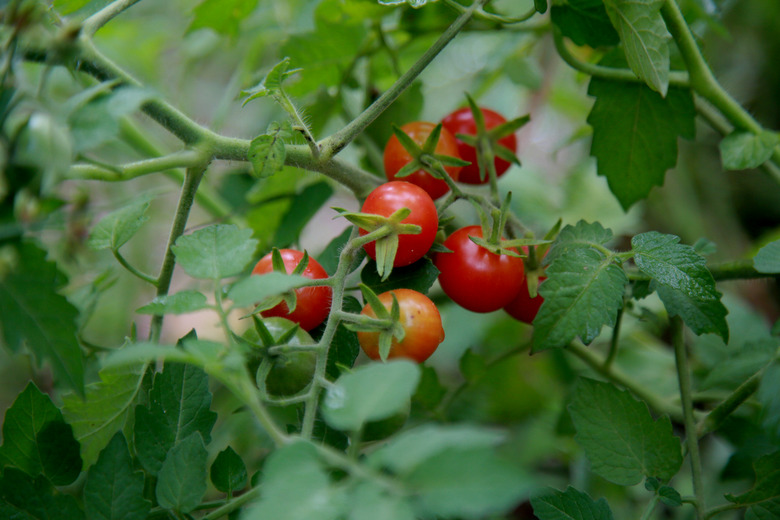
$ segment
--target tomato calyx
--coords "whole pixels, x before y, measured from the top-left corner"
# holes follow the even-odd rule
[[[395,294],[392,294],[392,303],[389,312],[374,291],[366,285],[361,283],[359,287],[367,303],[375,313],[376,319],[360,314],[352,314],[341,316],[346,319],[345,326],[355,332],[379,332],[379,340],[378,347],[380,359],[386,361],[391,351],[393,339],[402,342],[407,333],[400,320],[400,306]]]
[[[450,185],[452,180],[445,170],[444,166],[453,166],[460,167],[472,164],[457,157],[434,153],[441,134],[442,124],[438,123],[430,133],[421,147],[408,135],[402,129],[395,125],[392,126],[393,132],[400,143],[413,159],[403,167],[393,177],[397,179],[402,179],[421,169],[438,179],[442,179]]]
[[[291,290],[273,299],[266,301],[256,309],[259,312],[271,308],[284,301],[287,306],[289,313],[295,312],[297,304],[297,299],[295,290]],[[280,250],[275,247],[272,250],[272,262],[273,272],[288,275]],[[302,275],[309,263],[309,257],[307,251],[303,250],[303,256],[298,264],[289,275]]]

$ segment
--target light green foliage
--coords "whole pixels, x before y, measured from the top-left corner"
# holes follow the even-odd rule
[[[131,239],[149,218],[148,213],[150,202],[146,200],[139,200],[112,212],[102,218],[90,233],[88,244],[91,248],[99,250],[109,248],[116,251]]]
[[[211,467],[210,472],[210,477],[212,482],[217,489],[226,493],[231,493],[242,490],[247,484],[247,470],[245,464],[237,453],[229,446],[218,454]]]
[[[758,167],[767,161],[772,155],[774,148],[780,144],[780,134],[776,132],[764,131],[758,134],[746,132],[735,131],[724,138],[719,144],[723,166],[726,170],[738,170]]]
[[[207,460],[208,454],[204,445],[204,441],[199,432],[195,432],[176,444],[168,453],[159,471],[156,489],[156,498],[162,508],[181,513],[188,513],[198,506],[207,488],[206,477]]]
[[[157,297],[149,303],[137,309],[137,312],[141,314],[184,314],[204,309],[208,307],[206,296],[202,293],[192,290],[185,290],[173,294]]]
[[[189,274],[195,278],[218,280],[227,277],[239,274],[252,260],[257,241],[251,238],[251,229],[241,229],[232,225],[214,225],[180,237],[173,248],[177,262]]]
[[[555,490],[533,498],[531,500],[535,515],[541,520],[613,520],[613,515],[604,497],[595,502],[588,494],[569,486],[564,492]]]

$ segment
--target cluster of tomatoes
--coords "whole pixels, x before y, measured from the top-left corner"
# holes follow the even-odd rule
[[[467,226],[452,233],[442,244],[450,252],[435,252],[433,260],[440,273],[439,282],[444,293],[461,306],[471,311],[483,313],[504,309],[516,319],[530,323],[541,305],[542,296],[530,297],[522,257],[490,250],[472,241],[469,237],[483,238],[482,226]],[[388,181],[372,191],[365,200],[360,214],[389,217],[406,208],[409,212],[400,223],[418,225],[421,232],[413,234],[397,233],[397,246],[393,246],[393,267],[402,267],[418,261],[429,252],[435,241],[439,227],[438,213],[434,200],[450,191],[449,183],[421,168],[410,173],[410,164],[424,164],[417,149],[417,157],[394,135],[387,143],[384,154],[385,171]],[[390,312],[395,299],[398,305],[398,321],[405,331],[402,338],[393,337],[388,357],[405,357],[421,362],[427,359],[445,338],[438,308],[425,294],[409,289],[396,289],[378,295],[379,302]],[[400,130],[426,153],[425,144],[432,132],[440,132],[435,148],[429,157],[442,158],[444,164],[456,162],[446,158],[470,162],[466,166],[445,166],[444,170],[454,181],[470,184],[485,184],[489,176],[479,170],[475,147],[458,138],[478,134],[472,109],[467,107],[456,111],[445,117],[440,126],[426,122],[414,122],[402,126]],[[311,330],[325,320],[330,311],[331,287],[323,285],[296,289],[296,308],[291,313],[284,302],[262,313],[263,317],[278,316],[292,320],[305,330]],[[373,359],[379,359],[380,331],[358,331],[358,338],[364,352]],[[280,251],[286,271],[291,274],[305,254],[288,248]],[[313,279],[325,279],[328,275],[316,260],[310,258],[301,275]],[[488,130],[506,122],[503,116],[493,111],[481,108],[484,128]],[[259,261],[252,274],[264,274],[273,270],[271,253]],[[496,140],[498,144],[516,153],[516,138],[513,133]],[[495,157],[495,175],[501,175],[511,166],[505,159]],[[374,240],[363,245],[369,257],[377,260],[377,244]],[[377,318],[375,308],[367,304],[362,311],[364,317]],[[361,236],[372,231],[360,228]],[[396,181],[396,175],[404,169],[402,177]]]

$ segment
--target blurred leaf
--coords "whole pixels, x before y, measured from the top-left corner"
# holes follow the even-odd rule
[[[610,46],[618,44],[620,39],[609,18],[603,0],[564,0],[560,2],[554,2],[551,9],[551,20],[561,31],[563,35],[569,38],[576,44],[580,46],[587,45],[593,47]]]
[[[552,489],[546,494],[532,498],[531,502],[535,516],[542,520],[614,520],[613,513],[604,497],[595,502],[588,494],[569,486],[564,492]]]
[[[766,273],[780,273],[780,240],[776,240],[764,246],[757,252],[754,258],[754,266],[759,272]]]
[[[72,427],[61,420],[49,422],[38,434],[37,447],[43,468],[43,472],[52,484],[59,486],[71,485],[80,476],[82,465],[79,443],[75,440]]]
[[[184,290],[177,293],[157,297],[148,304],[141,307],[135,311],[141,314],[154,314],[158,315],[167,314],[184,314],[208,308],[207,297],[203,294],[194,290]]]
[[[405,360],[395,360],[384,363],[373,363],[356,368],[353,372],[343,375],[328,389],[321,409],[326,422],[332,427],[345,431],[358,431],[366,422],[386,418],[402,410],[410,401],[419,380],[419,369],[415,363]]]
[[[298,275],[290,275],[279,272],[272,272],[262,275],[252,275],[239,281],[232,286],[228,292],[228,297],[238,306],[244,307],[264,301],[272,297],[281,295],[291,290],[298,288],[311,282],[311,279]]]
[[[155,375],[152,389],[150,393],[150,406],[140,406],[136,408],[134,435],[136,455],[145,469],[155,476],[161,470],[169,450],[194,433],[199,433],[204,443],[210,442],[212,428],[218,415],[210,410],[211,396],[208,377],[201,368],[189,364],[166,362],[163,371]]]
[[[577,432],[575,439],[584,450],[594,472],[609,481],[624,486],[636,485],[645,477],[656,477],[667,482],[678,472],[682,463],[681,440],[673,434],[671,423],[667,415],[654,421],[645,402],[634,399],[628,392],[617,389],[614,385],[581,377],[577,384],[572,402],[568,407]]]
[[[402,497],[389,494],[386,489],[371,481],[365,481],[358,484],[348,498],[350,505],[350,511],[347,520],[413,520],[417,519],[408,501]]]
[[[339,257],[342,250],[350,238],[353,228],[349,226],[343,230],[341,234],[331,240],[325,248],[316,259],[329,275],[333,275],[338,267]]]
[[[119,431],[100,454],[96,463],[89,469],[84,487],[84,504],[88,520],[144,520],[151,509],[151,503],[144,498],[144,477],[142,471],[136,471],[125,438]]]
[[[658,491],[659,500],[664,504],[668,506],[675,507],[679,507],[683,504],[682,497],[678,491],[673,488],[669,486],[664,485],[659,488]]]
[[[379,0],[379,3],[383,5],[394,5],[407,4],[413,8],[420,8],[426,5],[430,1],[437,1],[435,0]]]
[[[763,426],[771,437],[776,440],[780,440],[780,362],[776,362],[768,367],[762,378],[757,395],[758,400],[762,406],[762,411],[761,416]]]
[[[252,233],[251,229],[240,229],[234,225],[213,225],[196,231],[189,235],[184,235],[178,238],[173,248],[177,263],[193,278],[217,280],[238,274],[252,261],[257,244],[257,240],[250,238]]]
[[[264,491],[260,499],[242,516],[242,520],[280,519],[291,520],[336,520],[348,511],[348,506],[344,499],[343,492],[330,484],[329,478],[317,456],[315,448],[310,444],[301,441],[289,444],[271,453],[264,467],[261,485]]]
[[[700,390],[705,390],[717,387],[724,387],[734,390],[747,379],[757,372],[773,359],[778,347],[778,340],[766,339],[768,340],[748,341],[738,346],[730,348],[728,356],[712,368],[707,374],[700,386]]]
[[[441,383],[435,369],[431,366],[421,365],[421,378],[416,391],[413,397],[413,401],[417,403],[427,410],[434,410],[441,402],[448,390]]]
[[[727,170],[740,170],[758,167],[771,158],[775,146],[780,145],[780,133],[764,131],[758,134],[741,131],[735,131],[722,139],[719,145],[723,167]]]
[[[285,247],[298,241],[301,231],[312,219],[314,215],[330,198],[333,193],[333,188],[326,182],[318,182],[306,186],[301,193],[295,196],[289,209],[284,215],[276,230],[273,242],[276,247]]]
[[[72,425],[76,438],[81,445],[81,453],[85,467],[92,464],[116,432],[122,429],[131,413],[143,381],[146,365],[136,365],[120,367],[104,368],[99,373],[100,381],[87,385],[85,400],[73,394],[63,395],[63,412],[68,423]]]
[[[198,507],[207,488],[206,478],[208,453],[204,445],[204,441],[199,432],[195,432],[177,443],[168,453],[159,471],[156,489],[156,498],[161,507],[180,513],[187,513]]]
[[[426,294],[435,282],[440,272],[429,258],[423,258],[410,265],[402,267],[394,267],[390,276],[383,281],[377,271],[376,261],[369,260],[361,271],[361,281],[372,289],[375,293],[380,294],[390,290],[401,288],[411,289]]]
[[[548,3],[547,0],[534,0],[534,4],[535,8],[538,13],[543,14],[547,11],[548,7]]]
[[[607,13],[620,36],[629,66],[639,78],[643,79],[649,87],[666,97],[669,81],[670,61],[668,44],[671,38],[660,12],[664,0],[647,0],[640,2],[629,0],[604,0]]]
[[[632,242],[635,261],[639,269],[653,278],[651,285],[658,293],[671,316],[680,316],[691,330],[699,335],[710,332],[718,334],[724,341],[728,341],[729,331],[725,318],[728,311],[720,301],[721,295],[716,288],[715,280],[706,265],[706,260],[690,246],[678,243],[680,237],[654,232],[647,232],[633,237]]]
[[[227,493],[233,493],[242,489],[247,485],[247,472],[245,464],[237,453],[229,446],[218,454],[211,467],[210,474],[211,480],[217,490]]]
[[[467,382],[473,383],[479,380],[486,372],[487,363],[484,357],[476,353],[470,348],[463,353],[460,359],[459,364],[460,371]]]
[[[117,137],[120,132],[120,118],[139,110],[143,104],[153,98],[154,94],[146,89],[129,86],[122,86],[105,95],[97,97],[76,110],[69,115],[68,120],[71,127],[75,151],[83,151],[93,149]]]
[[[677,158],[677,135],[691,139],[695,132],[694,120],[696,113],[690,91],[674,87],[669,90],[665,99],[644,85],[610,81],[593,77],[590,82],[588,94],[597,98],[586,121],[593,127],[591,154],[598,160],[598,173],[607,178],[611,190],[625,210],[640,200],[646,198],[653,186],[662,185],[666,170],[675,166]]]
[[[450,451],[460,452],[495,446],[504,440],[505,434],[499,431],[468,424],[441,425],[433,423],[428,423],[404,432],[393,438],[385,445],[369,455],[367,459],[368,463],[374,467],[388,469],[399,475],[409,474],[426,461],[443,452]]]
[[[728,501],[748,507],[745,519],[758,520],[777,518],[780,513],[780,451],[764,456],[755,461],[754,466],[756,478],[753,488],[749,491],[740,495],[736,496],[730,494],[726,495]]]
[[[194,18],[189,26],[188,31],[193,31],[202,28],[209,28],[219,33],[231,36],[236,36],[239,30],[241,22],[252,13],[258,4],[258,0],[204,0],[193,9]]]
[[[45,477],[41,476],[33,478],[14,468],[6,467],[0,480],[0,513],[10,513],[9,520],[84,520],[84,515],[73,496],[62,494],[53,487]]]
[[[17,246],[18,261],[12,270],[0,279],[0,324],[5,345],[13,352],[18,352],[22,345],[26,345],[34,355],[39,364],[45,360],[50,363],[56,379],[82,396],[84,392],[84,370],[81,350],[77,340],[76,320],[78,316],[78,310],[56,291],[67,281],[55,263],[46,261],[46,253],[35,244],[27,242]]]
[[[87,243],[90,248],[98,250],[109,248],[116,251],[129,241],[149,218],[147,212],[150,204],[149,200],[140,200],[114,211],[103,217],[91,232]]]
[[[39,169],[43,175],[42,190],[47,193],[68,170],[72,162],[73,150],[72,138],[67,128],[50,115],[43,112],[34,112],[20,132],[17,138],[12,159],[13,163]]]
[[[330,378],[336,380],[341,374],[340,366],[352,368],[360,351],[360,346],[355,332],[348,329],[343,322],[339,324],[328,352],[328,357],[326,367],[326,375]],[[362,309],[360,302],[354,297],[348,295],[344,297],[342,308],[343,311],[353,313],[359,313]]]
[[[60,14],[67,15],[80,9],[89,3],[95,0],[53,0],[52,5]]]
[[[476,447],[468,449],[452,449],[441,451],[423,461],[402,479],[406,486],[415,490],[414,507],[420,517],[454,517],[466,519],[477,519],[512,509],[529,491],[532,486],[531,481],[505,458],[499,457],[492,447]]]

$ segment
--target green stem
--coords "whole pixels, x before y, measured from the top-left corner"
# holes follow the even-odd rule
[[[722,424],[724,420],[757,391],[759,387],[761,379],[766,369],[766,366],[745,381],[717,406],[710,411],[698,424],[696,428],[696,436],[700,438],[715,430]]]
[[[111,169],[94,164],[78,164],[71,166],[66,178],[73,179],[84,179],[116,182],[129,180],[152,173],[162,172],[173,169],[191,167],[203,163],[203,154],[194,150],[185,150],[164,156],[153,158],[117,166]]]
[[[157,286],[158,280],[155,278],[138,270],[127,261],[116,248],[111,250],[116,260],[129,272],[140,279],[153,285]]]
[[[649,520],[659,501],[659,496],[655,495],[651,501],[648,504],[640,520]]]
[[[98,30],[112,19],[139,1],[140,0],[117,0],[104,7],[86,19],[82,24],[82,34],[89,36],[94,35]]]
[[[488,0],[477,0],[454,21],[437,40],[410,69],[405,72],[401,77],[370,106],[343,128],[319,143],[323,159],[328,159],[337,154],[344,148],[400,96],[466,24],[471,18],[476,10]]]
[[[235,498],[229,502],[208,514],[203,517],[202,520],[216,520],[226,516],[243,506],[245,504],[259,497],[261,493],[261,488],[258,486]]]
[[[703,517],[704,520],[707,520],[724,512],[730,511],[743,508],[744,506],[739,504],[733,503],[729,503],[714,507],[705,513]]]
[[[702,468],[699,449],[697,431],[692,400],[692,387],[684,336],[684,328],[682,320],[678,315],[670,320],[672,341],[674,350],[683,411],[683,419],[686,435],[686,441],[691,465],[694,494],[696,498],[697,519],[702,520],[705,508],[702,475]]]
[[[616,323],[613,329],[612,337],[611,338],[609,351],[607,357],[604,362],[605,368],[609,369],[615,360],[617,354],[619,343],[619,339],[623,315],[624,315],[625,301],[624,306],[619,309],[616,319]]]
[[[175,264],[175,256],[172,248],[178,238],[183,234],[195,197],[198,187],[208,165],[197,167],[189,168],[186,173],[173,223],[167,245],[160,273],[157,279],[157,291],[156,296],[160,297],[168,294]],[[163,315],[155,315],[152,319],[149,335],[150,341],[157,342],[160,337],[163,319]]]

